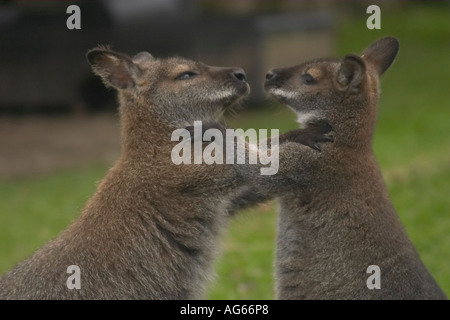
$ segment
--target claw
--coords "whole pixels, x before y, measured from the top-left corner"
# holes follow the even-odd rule
[[[320,152],[321,150],[318,144],[316,142],[312,147],[316,150]]]

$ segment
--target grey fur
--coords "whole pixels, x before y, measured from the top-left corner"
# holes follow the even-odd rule
[[[221,115],[224,109],[246,96],[250,91],[242,69],[213,67],[181,58],[157,59],[144,52],[133,57],[102,47],[88,51],[87,57],[95,73],[101,77],[106,85],[117,89],[120,103],[121,156],[104,178],[78,218],[59,235],[13,269],[0,277],[0,299],[190,299],[203,298],[208,283],[213,276],[212,263],[217,255],[220,234],[226,223],[231,200],[239,194],[247,181],[256,181],[260,175],[259,167],[254,165],[175,165],[171,160],[171,150],[178,142],[170,140],[174,129],[191,126],[195,120],[214,121]],[[80,269],[81,289],[69,289],[66,284],[69,277],[67,267],[77,265]]]
[[[220,232],[226,223],[228,199],[234,195],[242,179],[232,166],[174,165],[171,160],[171,149],[177,142],[171,142],[171,132],[177,128],[182,128],[196,120],[215,120],[225,108],[248,94],[248,84],[233,77],[232,73],[241,69],[211,67],[181,58],[155,59],[149,54],[140,53],[134,58],[101,47],[89,52],[87,57],[95,73],[101,76],[106,85],[119,90],[122,148],[120,158],[99,185],[96,192],[86,205],[78,219],[58,236],[0,278],[0,299],[192,299],[204,297],[205,288],[213,276],[212,262],[217,253]],[[81,289],[67,289],[66,282],[70,275],[66,271],[69,265],[79,265],[81,273]],[[177,76],[185,71],[193,71],[199,74],[187,80],[178,80]],[[210,97],[227,89],[231,94],[222,98]]]
[[[295,183],[289,190],[279,193],[279,214],[275,270],[276,282],[276,295],[278,299],[446,299],[445,295],[424,265],[405,231],[389,198],[382,175],[372,150],[372,139],[376,122],[379,97],[379,77],[392,63],[398,51],[398,41],[391,36],[379,40],[366,49],[361,56],[349,55],[339,60],[317,60],[288,68],[271,70],[268,74],[265,89],[269,94],[289,106],[299,114],[299,119],[307,119],[303,125],[318,119],[325,119],[333,127],[334,143],[325,145],[320,153],[305,151],[299,145],[289,144],[290,160],[284,162],[284,171]],[[369,289],[365,283],[371,275],[365,271],[371,265],[378,265],[381,271],[381,289]],[[311,174],[305,176],[305,170]]]

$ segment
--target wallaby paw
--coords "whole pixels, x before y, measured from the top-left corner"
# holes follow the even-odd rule
[[[330,133],[326,134],[319,135],[316,137],[316,141],[319,142],[323,143],[326,142],[334,142],[334,136]]]
[[[321,151],[320,143],[330,143],[334,141],[333,135],[331,134],[332,128],[326,120],[319,120],[309,124],[305,129],[299,129],[291,131],[281,136],[281,142],[294,142],[302,144],[311,148],[318,151]]]
[[[334,142],[334,139],[333,135],[329,134],[323,134],[325,135],[320,135],[315,137],[315,141],[316,141],[312,147],[314,149],[318,151],[322,151],[321,150],[319,143],[330,143]]]
[[[190,133],[192,144],[194,141],[211,142],[203,140],[204,133],[209,129],[217,129],[221,131],[224,136],[226,132],[226,128],[221,124],[217,122],[206,122],[201,124],[201,130],[198,129],[198,127],[196,131],[196,126],[188,126],[184,128]]]
[[[323,120],[318,120],[309,122],[307,128],[303,129],[319,135],[321,134],[325,134],[329,133],[333,130],[331,126],[327,121],[322,119]]]

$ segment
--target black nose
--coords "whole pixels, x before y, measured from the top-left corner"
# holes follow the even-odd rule
[[[272,70],[271,70],[267,72],[266,76],[266,80],[269,81],[275,78],[277,74]]]
[[[246,75],[244,71],[245,70],[239,69],[232,71],[232,75],[238,80],[241,81],[246,82]]]

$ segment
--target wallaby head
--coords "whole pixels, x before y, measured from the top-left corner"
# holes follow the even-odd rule
[[[375,42],[364,50],[361,56],[350,54],[341,59],[324,59],[310,61],[293,67],[273,69],[267,73],[264,86],[267,93],[294,110],[298,116],[298,121],[302,126],[313,120],[320,119],[326,119],[335,130],[337,134],[353,139],[359,137],[360,141],[340,139],[340,142],[359,147],[363,144],[370,145],[376,120],[379,91],[379,78],[393,62],[399,49],[399,43],[395,37],[385,37]]]
[[[116,52],[104,47],[100,47],[90,50],[87,54],[87,58],[95,73],[101,77],[106,86],[114,88],[118,90],[123,113],[129,111],[122,108],[131,108],[130,112],[141,114],[141,110],[152,116],[157,116],[159,120],[175,127],[180,127],[192,124],[194,120],[214,121],[223,113],[225,108],[233,104],[248,94],[250,89],[246,79],[245,72],[239,68],[212,67],[199,62],[177,57],[164,59],[157,59],[147,52],[141,52],[132,57],[125,54]]]

